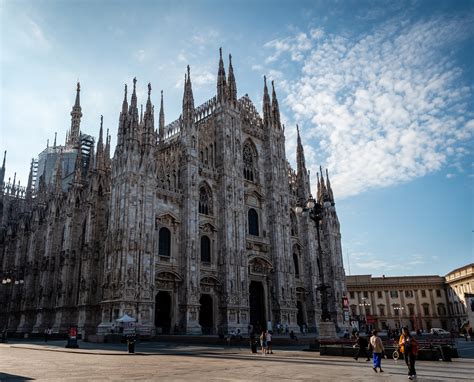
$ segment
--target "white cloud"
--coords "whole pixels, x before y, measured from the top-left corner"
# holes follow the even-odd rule
[[[216,75],[211,73],[209,70],[202,70],[196,69],[198,70],[193,70],[193,73],[191,73],[191,81],[193,86],[203,86],[211,84],[216,82]],[[184,85],[184,77],[175,82],[175,88],[182,88]]]
[[[267,57],[265,61],[268,64],[276,61],[282,54],[286,53],[290,53],[291,59],[294,61],[302,61],[305,52],[311,49],[312,45],[311,41],[308,37],[306,33],[300,32],[293,36],[282,39],[277,39],[267,42],[264,46],[265,48],[269,48],[274,50],[274,54]]]
[[[360,193],[372,188],[385,187],[412,179],[440,169],[451,160],[457,160],[469,152],[462,146],[473,136],[474,124],[468,105],[471,89],[460,81],[462,73],[452,57],[453,47],[467,35],[469,21],[438,19],[410,24],[392,21],[373,31],[356,39],[332,35],[324,35],[323,31],[310,30],[311,39],[304,33],[269,42],[264,46],[272,51],[267,62],[285,63],[285,56],[296,62],[300,75],[295,81],[287,79],[285,104],[293,111],[295,121],[304,122],[302,134],[317,150],[332,174],[332,185],[337,198]],[[308,166],[314,171],[316,163]]]
[[[141,49],[136,52],[135,53],[135,57],[139,62],[143,62],[144,61],[146,57],[146,53],[145,50]]]
[[[310,30],[310,34],[311,38],[317,40],[321,39],[324,35],[324,32],[322,28],[314,28]]]

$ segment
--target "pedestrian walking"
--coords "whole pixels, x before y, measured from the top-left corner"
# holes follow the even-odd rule
[[[267,350],[267,354],[273,354],[272,347],[272,332],[267,330],[266,334]]]
[[[408,377],[411,381],[417,378],[416,374],[415,365],[416,358],[418,351],[419,346],[417,341],[410,333],[407,327],[402,328],[402,333],[399,339],[399,344],[400,352],[404,354],[405,361],[408,368]]]
[[[260,342],[263,356],[264,355],[265,355],[267,351],[266,335],[264,330],[263,332],[262,330],[260,337]]]
[[[381,367],[381,363],[382,355],[384,351],[384,347],[381,338],[377,336],[378,332],[379,331],[375,330],[372,332],[372,336],[370,339],[370,344],[373,350],[373,369],[377,374],[377,369],[378,367],[380,373],[384,372],[382,368]]]
[[[293,331],[294,330],[291,330],[289,335],[292,340],[294,340],[298,341],[298,339],[296,335]]]
[[[368,352],[368,342],[366,338],[359,335],[359,333],[355,333],[356,339],[354,346],[357,350],[356,354],[353,358],[357,361],[359,357],[366,357],[366,361],[370,361],[370,358]]]

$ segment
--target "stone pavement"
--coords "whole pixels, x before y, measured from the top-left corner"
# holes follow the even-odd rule
[[[266,356],[251,354],[247,348],[228,348],[224,347],[157,343],[142,343],[137,345],[137,354],[127,354],[125,344],[98,344],[80,343],[81,349],[64,349],[65,341],[41,342],[23,342],[0,344],[0,381],[40,380],[57,381],[129,381],[133,380],[162,381],[297,381],[407,381],[406,367],[403,361],[383,360],[384,374],[374,374],[369,362],[340,357],[322,357],[317,353],[294,350],[275,349],[275,354]],[[417,363],[418,381],[456,381],[471,380],[474,373],[474,360],[457,359],[450,363],[421,361]]]

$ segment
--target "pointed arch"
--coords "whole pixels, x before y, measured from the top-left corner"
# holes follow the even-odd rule
[[[255,236],[259,236],[259,220],[257,211],[253,208],[248,209],[248,233],[251,235]]]
[[[210,187],[206,182],[202,182],[199,187],[199,213],[206,215],[213,215],[213,201],[212,192]]]
[[[258,152],[253,142],[249,138],[244,142],[242,154],[243,162],[243,173],[244,179],[252,182],[257,181],[258,176],[257,175]]]
[[[300,258],[302,257],[300,255],[301,251],[299,245],[295,244],[293,246],[293,252],[292,256],[293,258],[293,262],[295,278],[300,278],[301,264]]]
[[[204,236],[201,236],[200,245],[201,258],[201,262],[206,263],[211,263],[211,242],[210,238],[206,235],[202,235]]]
[[[159,243],[158,248],[159,256],[170,257],[171,255],[171,233],[169,229],[165,227],[162,227],[159,231]]]

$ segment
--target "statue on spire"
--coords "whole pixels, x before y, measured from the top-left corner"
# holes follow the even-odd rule
[[[82,110],[80,104],[80,84],[81,83],[77,82],[76,96],[75,103],[70,114],[71,116],[71,125],[70,129],[68,133],[68,139],[66,143],[68,146],[77,147],[80,143],[80,125],[82,114]]]

